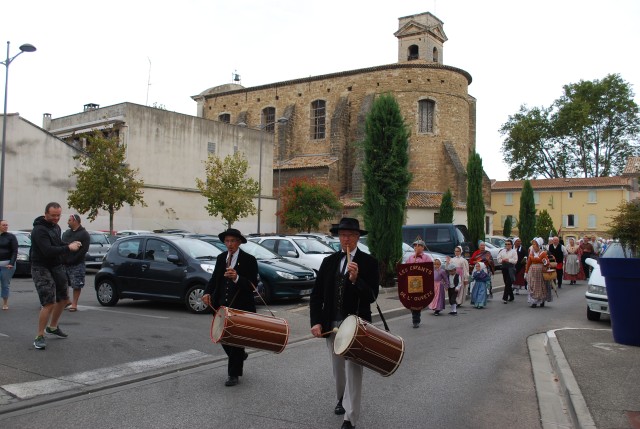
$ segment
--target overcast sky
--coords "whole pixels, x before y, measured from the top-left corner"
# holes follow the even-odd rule
[[[167,110],[196,115],[196,103],[190,98],[208,88],[230,82],[236,69],[245,87],[397,62],[397,40],[393,34],[398,28],[398,18],[429,11],[443,21],[448,40],[443,49],[443,63],[466,70],[474,77],[468,92],[477,99],[477,146],[489,178],[506,180],[507,174],[500,151],[502,138],[498,130],[521,105],[548,106],[561,95],[563,84],[603,78],[609,73],[619,73],[638,95],[640,84],[640,29],[640,0],[592,0],[398,0],[391,2],[368,0],[245,0],[172,1],[116,0],[101,2],[66,0],[55,1],[7,0],[0,7],[3,22],[0,27],[1,59],[6,56],[6,41],[10,41],[12,57],[24,42],[36,46],[38,52],[21,54],[10,66],[8,110],[40,126],[43,113],[51,113],[54,118],[81,112],[85,103],[97,103],[102,107],[123,102],[164,105]]]

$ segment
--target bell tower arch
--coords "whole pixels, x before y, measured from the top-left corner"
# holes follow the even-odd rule
[[[448,40],[443,29],[443,22],[429,12],[413,15],[399,18],[399,29],[394,34],[398,39],[398,62],[401,63],[411,61],[420,60],[432,63],[443,64],[443,44]]]

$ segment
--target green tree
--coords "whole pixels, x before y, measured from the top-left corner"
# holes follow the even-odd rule
[[[479,240],[484,240],[485,236],[484,223],[485,225],[485,208],[483,194],[483,173],[482,160],[479,154],[474,152],[470,156],[467,165],[467,224],[472,248],[477,250],[477,244]]]
[[[240,152],[226,156],[224,160],[217,156],[211,154],[205,162],[206,181],[196,178],[196,184],[201,194],[209,201],[205,207],[210,216],[220,216],[224,221],[225,227],[230,228],[239,219],[256,213],[256,208],[253,202],[254,196],[261,192],[259,184],[256,180],[246,177],[248,162]]]
[[[282,196],[282,209],[277,213],[284,225],[300,232],[304,231],[310,232],[319,228],[320,222],[335,218],[342,208],[341,202],[335,192],[326,186],[319,184],[315,181],[307,178],[298,178],[293,180],[283,189]]]
[[[362,165],[363,176],[365,185],[363,207],[365,225],[369,233],[367,241],[372,253],[379,261],[381,284],[391,287],[395,273],[395,266],[402,258],[402,236],[401,232],[404,219],[408,189],[411,179],[411,175],[408,169],[408,147],[409,133],[396,100],[392,95],[383,94],[374,101],[365,123],[364,158]]]
[[[518,224],[519,236],[524,246],[528,246],[531,241],[535,236],[536,226],[536,213],[533,189],[529,180],[525,180],[522,189],[520,199],[520,206]]]
[[[553,221],[549,213],[545,210],[540,211],[536,220],[536,236],[541,237],[546,240],[550,236],[552,237],[556,235],[556,231],[553,225]]]
[[[443,195],[439,211],[438,223],[453,223],[454,213],[453,199],[452,194],[450,189],[448,188],[446,192]]]
[[[83,135],[87,138],[86,154],[74,155],[74,159],[80,162],[80,166],[74,168],[70,177],[76,176],[76,188],[68,191],[67,204],[82,214],[88,213],[87,218],[91,221],[95,220],[100,210],[106,210],[109,214],[109,231],[113,231],[113,214],[127,204],[132,206],[137,203],[146,207],[143,197],[143,191],[144,181],[136,178],[139,170],[130,168],[125,162],[126,156],[126,145],[120,145],[117,138],[104,138],[101,133]]]
[[[565,85],[563,95],[548,107],[538,107],[530,109],[524,106],[503,125],[500,131],[505,137],[501,148],[505,161],[510,167],[509,179],[524,179],[538,177],[554,178],[573,177],[602,177],[621,174],[629,156],[637,155],[639,150],[640,116],[631,86],[616,74],[611,74],[600,80],[586,81]]]
[[[510,237],[512,232],[512,217],[510,216],[506,216],[503,229],[503,236],[508,237]]]

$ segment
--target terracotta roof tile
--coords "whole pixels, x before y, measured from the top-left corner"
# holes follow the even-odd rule
[[[407,204],[407,208],[430,208],[439,209],[442,199],[443,193],[419,191],[410,191],[408,195]],[[355,197],[350,194],[345,194],[340,199],[345,208],[356,208],[362,206],[362,197]],[[454,201],[454,209],[461,210],[466,210],[466,204],[458,201]]]
[[[640,157],[629,157],[629,158],[623,172],[623,176],[639,176],[640,174]]]
[[[631,187],[630,178],[621,176],[613,176],[611,177],[573,178],[536,179],[529,180],[534,190],[545,189],[594,188],[622,187]],[[490,190],[494,191],[521,190],[524,182],[522,179],[515,181],[495,181],[492,185]]]
[[[300,156],[281,161],[274,160],[273,167],[275,169],[299,169],[310,168],[325,167],[337,162],[339,158],[319,155],[312,155],[310,156]]]

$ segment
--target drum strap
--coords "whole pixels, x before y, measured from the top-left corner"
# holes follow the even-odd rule
[[[390,332],[390,330],[382,312],[377,302],[377,300],[372,290],[371,291],[372,297],[374,297],[374,300],[381,319],[385,328],[386,332]]]

